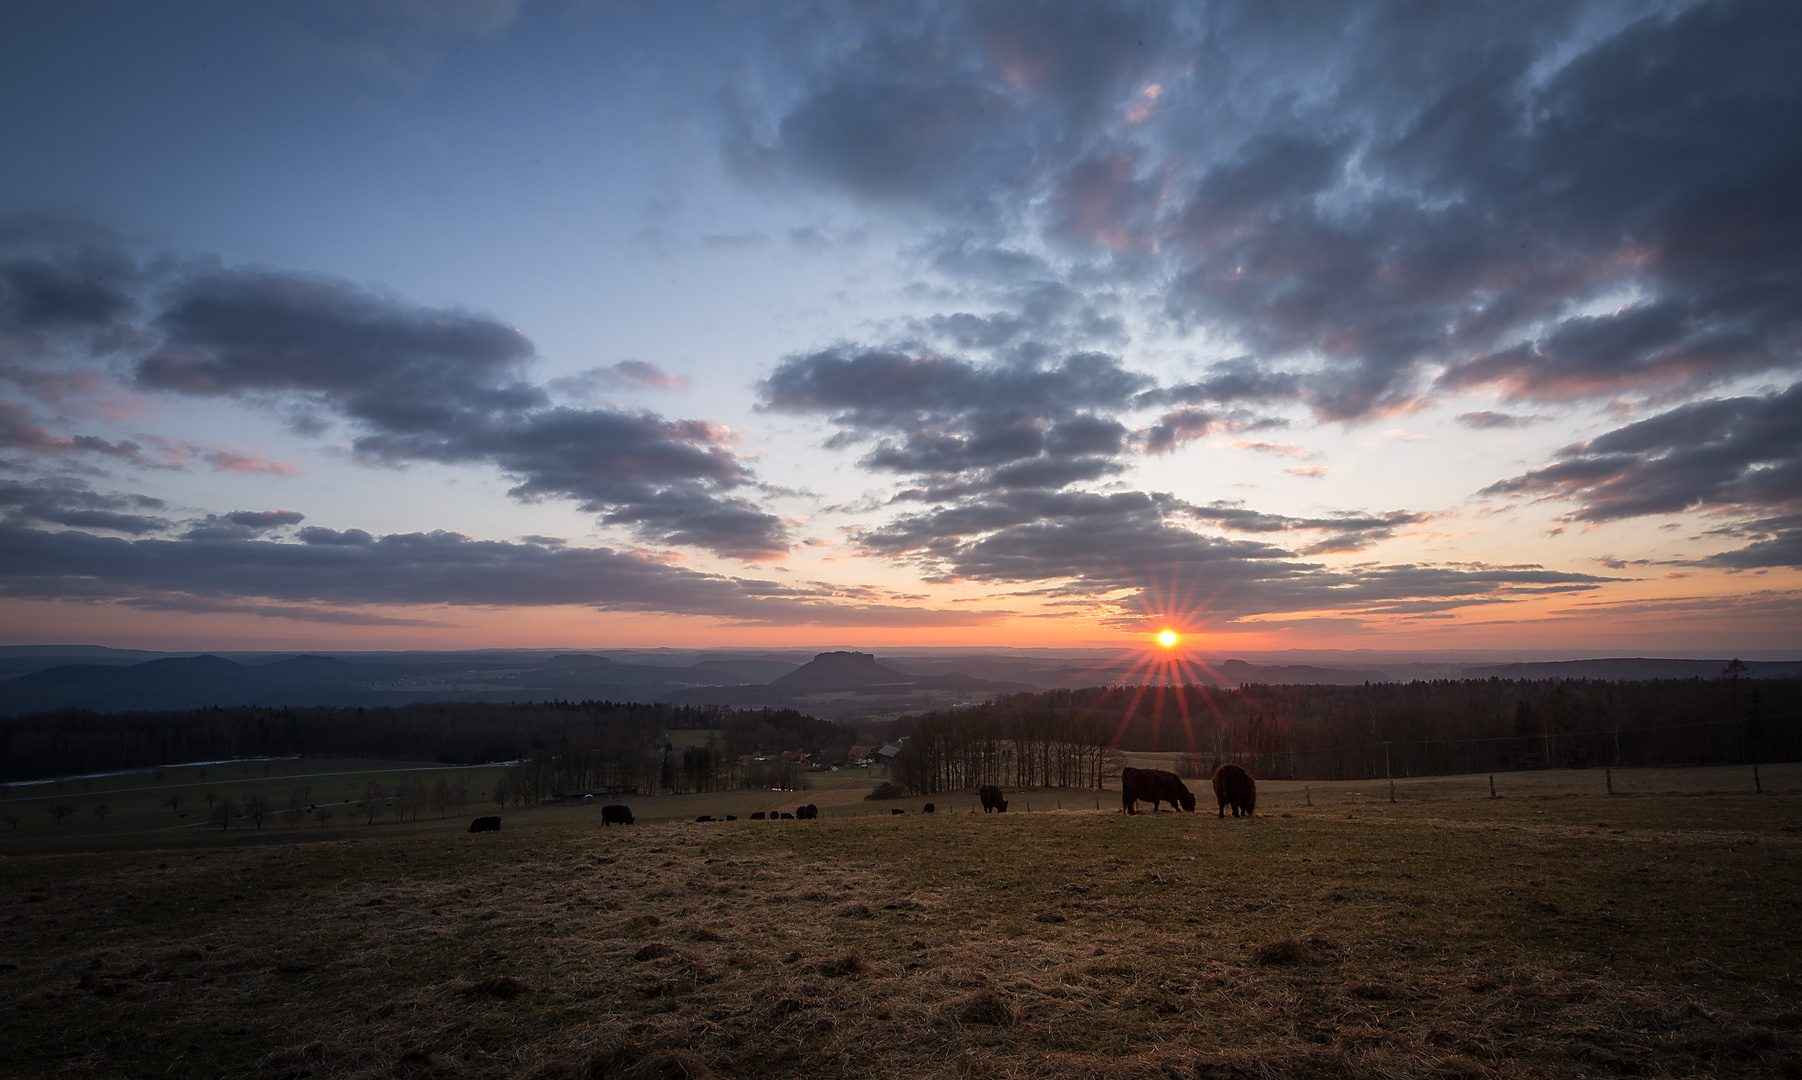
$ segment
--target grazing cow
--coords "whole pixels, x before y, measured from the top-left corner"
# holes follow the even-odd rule
[[[779,815],[781,820],[795,820],[795,815],[789,812],[783,812]]]
[[[766,817],[766,813],[762,811],[751,813],[750,818],[752,820],[764,820]]]
[[[602,807],[602,821],[604,826],[614,824],[633,825],[635,820],[630,807],[623,804],[609,804]]]
[[[700,815],[695,819],[697,823],[711,822],[715,819],[710,815]]]
[[[902,815],[906,813],[905,809],[897,808],[891,808],[891,815]]]
[[[1220,766],[1213,776],[1212,783],[1219,806],[1218,817],[1224,817],[1226,807],[1231,804],[1235,818],[1253,815],[1256,803],[1256,789],[1254,777],[1245,769],[1237,764],[1228,763]]]
[[[1127,767],[1122,770],[1122,809],[1129,814],[1136,813],[1135,805],[1137,801],[1151,801],[1156,812],[1161,802],[1169,801],[1174,809],[1179,806],[1184,810],[1192,812],[1195,807],[1195,796],[1174,773],[1165,770],[1145,769]]]
[[[732,815],[728,814],[730,815],[726,815],[725,820],[729,822],[738,820],[737,819],[736,815]]]
[[[936,808],[934,803],[926,803],[922,808],[922,812],[928,814],[935,813]]]
[[[501,819],[497,816],[488,816],[474,819],[471,824],[468,831],[472,833],[494,831],[500,831],[501,825]]]
[[[1004,799],[1000,787],[993,785],[983,785],[978,790],[979,798],[986,814],[993,810],[997,812],[1006,812],[1009,803]]]
[[[796,818],[809,820],[818,818],[819,812],[817,806],[810,803],[798,807],[795,813]]]

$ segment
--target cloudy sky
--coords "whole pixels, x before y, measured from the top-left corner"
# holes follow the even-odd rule
[[[1170,626],[1211,651],[1319,648],[1742,651],[1802,649],[1802,6],[1773,2],[610,3],[593,0],[398,0],[126,4],[25,0],[0,13],[0,641],[218,648],[868,644],[1125,645]]]

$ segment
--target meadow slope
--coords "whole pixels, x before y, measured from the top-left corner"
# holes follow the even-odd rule
[[[0,1040],[10,1077],[489,1077],[1355,1077],[1802,1076],[1802,796],[1795,793],[1449,798],[1280,806],[1254,819],[1103,811],[831,817],[809,822],[658,823],[608,828],[581,811],[510,813],[500,834],[409,828],[327,840],[84,854],[20,853],[1,860]]]

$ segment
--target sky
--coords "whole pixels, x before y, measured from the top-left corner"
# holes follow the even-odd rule
[[[600,0],[340,0],[148,4],[23,0],[0,13],[0,642],[184,649],[927,645],[1131,647],[1168,628],[1205,653],[1340,649],[1802,654],[1802,5],[1774,2],[607,3]]]

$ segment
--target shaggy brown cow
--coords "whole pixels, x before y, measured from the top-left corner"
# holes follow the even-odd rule
[[[1127,767],[1122,770],[1122,808],[1129,814],[1136,814],[1136,801],[1151,801],[1156,812],[1161,802],[1171,802],[1173,809],[1179,806],[1184,810],[1192,812],[1195,807],[1195,796],[1174,773],[1165,770],[1145,769]]]
[[[499,831],[501,826],[501,820],[497,815],[473,819],[468,831],[472,833],[491,831]]]
[[[634,824],[635,819],[629,807],[623,804],[609,804],[602,807],[602,819],[603,825],[620,824],[629,825]]]
[[[1255,779],[1248,771],[1239,765],[1229,763],[1221,765],[1213,775],[1212,784],[1220,808],[1218,816],[1223,817],[1227,806],[1232,805],[1234,817],[1250,816],[1255,812],[1256,798]]]
[[[1005,812],[1008,805],[1007,800],[1004,799],[1000,788],[994,785],[982,785],[977,792],[985,813],[992,811]]]

